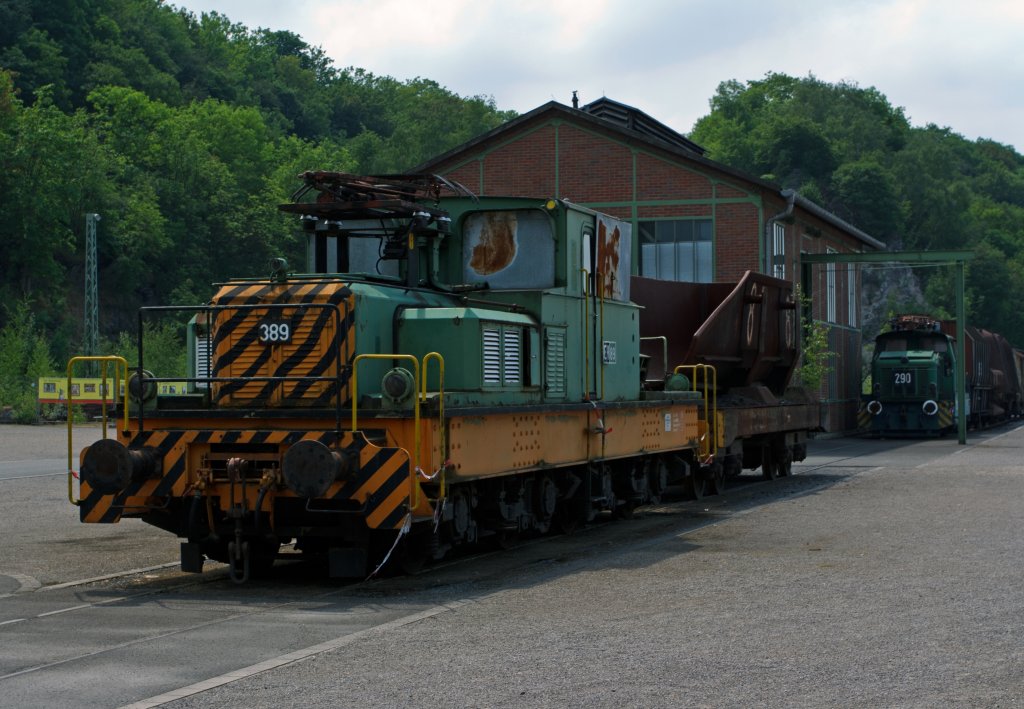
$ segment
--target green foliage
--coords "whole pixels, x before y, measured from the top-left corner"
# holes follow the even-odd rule
[[[804,315],[811,313],[811,298],[803,293],[797,285],[796,298],[800,305],[802,325],[801,358],[797,373],[798,384],[810,392],[820,394],[826,382],[827,376],[833,371],[836,352],[829,350],[829,337],[830,327],[826,322],[812,320]]]
[[[143,366],[155,376],[161,378],[187,377],[185,325],[167,320],[145,324],[143,340]],[[105,354],[121,356],[128,362],[130,369],[138,366],[139,361],[138,338],[132,333],[121,331],[113,341],[104,341],[101,345],[101,351]]]
[[[901,108],[894,107],[876,90],[845,82],[830,85],[811,76],[801,79],[770,73],[763,80],[722,82],[711,102],[711,113],[698,121],[690,137],[708,149],[710,157],[798,190],[802,194],[896,250],[974,250],[978,257],[968,269],[966,297],[970,322],[1000,332],[1018,346],[1024,345],[1024,317],[1018,314],[1024,270],[1024,157],[1011,148],[988,140],[969,141],[948,129],[931,125],[912,129]],[[868,284],[866,303],[917,303],[916,309],[936,315],[954,309],[953,268],[944,268],[883,275]],[[865,336],[871,339],[885,309],[865,313]]]
[[[800,384],[811,392],[820,392],[825,385],[827,376],[833,371],[834,367],[833,363],[836,353],[829,350],[829,335],[830,327],[827,323],[820,321],[813,321],[805,324],[802,346],[802,356],[798,374]]]
[[[55,369],[46,340],[39,332],[28,303],[23,301],[7,309],[7,324],[0,329],[0,417],[9,418],[18,423],[31,423],[37,420],[37,397],[36,386],[39,377],[53,375]]]
[[[11,0],[0,4],[0,201],[6,209],[0,228],[0,301],[31,300],[36,324],[48,332],[55,356],[62,360],[77,350],[81,338],[85,213],[99,213],[99,279],[102,335],[112,340],[134,324],[137,307],[158,304],[194,304],[209,299],[213,284],[231,277],[265,275],[270,258],[282,255],[297,265],[304,262],[304,246],[293,219],[276,209],[298,187],[297,174],[319,168],[349,172],[398,172],[496,126],[512,115],[498,111],[490,98],[461,98],[426,78],[401,81],[354,68],[337,70],[325,53],[291,32],[246,28],[215,12],[198,16],[158,0]]]
[[[425,77],[403,81],[354,67],[337,69],[323,51],[288,31],[246,28],[217,13],[195,14],[159,0],[8,0],[0,5],[0,200],[6,208],[0,231],[0,300],[11,303],[31,299],[36,326],[47,332],[53,355],[61,360],[78,348],[84,264],[84,214],[99,212],[101,324],[108,339],[131,327],[139,305],[205,302],[215,281],[264,274],[271,256],[302,264],[304,250],[291,220],[275,209],[295,189],[295,175],[310,168],[369,173],[407,170],[512,118],[487,96],[461,97]],[[711,112],[696,123],[691,138],[708,148],[712,158],[792,188],[893,247],[911,249],[977,249],[982,258],[969,269],[969,318],[1024,345],[1024,323],[1007,303],[1019,302],[1024,260],[1024,156],[991,140],[968,141],[944,127],[912,128],[904,114],[875,89],[773,73],[753,82],[724,81],[711,99]],[[922,273],[906,291],[927,293],[934,308],[949,307],[949,278],[938,270]]]

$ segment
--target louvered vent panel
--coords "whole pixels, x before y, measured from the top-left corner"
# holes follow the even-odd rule
[[[505,384],[519,384],[521,380],[521,332],[517,329],[504,329],[503,334],[503,379]]]
[[[496,328],[483,328],[483,383],[488,384],[501,384],[501,331]]]
[[[210,340],[208,336],[204,336],[195,338],[195,372],[193,376],[199,378],[208,377],[210,374]],[[207,382],[196,382],[194,387],[204,389],[208,387]]]
[[[554,397],[566,396],[565,375],[565,332],[549,331],[546,338],[545,361],[545,373],[548,395]]]

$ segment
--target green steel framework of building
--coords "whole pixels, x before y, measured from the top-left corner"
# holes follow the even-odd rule
[[[956,400],[958,427],[958,440],[960,445],[966,445],[966,420],[964,378],[965,347],[965,263],[975,257],[972,251],[901,251],[894,252],[801,254],[802,281],[806,292],[811,293],[809,286],[812,276],[811,269],[814,264],[861,263],[897,263],[921,265],[939,265],[954,264],[956,268],[956,327],[957,357],[960,364],[956,371]]]

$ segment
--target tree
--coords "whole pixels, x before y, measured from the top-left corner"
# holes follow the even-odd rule
[[[39,377],[52,375],[55,369],[45,338],[34,319],[28,301],[22,301],[5,309],[7,324],[0,329],[0,417],[5,417],[19,423],[30,423],[36,420],[37,397],[36,386]]]

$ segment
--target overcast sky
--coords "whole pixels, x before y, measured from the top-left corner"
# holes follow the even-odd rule
[[[774,71],[802,78],[810,73],[827,82],[847,81],[879,90],[894,106],[903,107],[912,125],[938,124],[970,139],[989,138],[1024,152],[1024,1],[1008,0],[618,0],[168,0],[197,14],[215,11],[251,28],[290,29],[312,46],[321,46],[339,68],[353,66],[404,80],[421,75],[460,95],[493,97],[498,108],[526,112],[552,99],[568,105],[576,89],[582,104],[605,96],[640,109],[680,132],[688,133],[697,119],[709,112],[708,102],[720,82],[731,79],[747,82]]]

